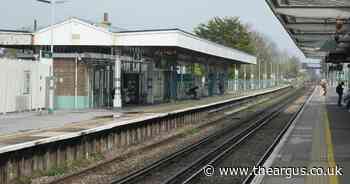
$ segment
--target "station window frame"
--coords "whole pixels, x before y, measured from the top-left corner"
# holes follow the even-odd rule
[[[31,94],[31,71],[27,70],[26,70],[24,72],[24,82],[23,95],[27,95]]]

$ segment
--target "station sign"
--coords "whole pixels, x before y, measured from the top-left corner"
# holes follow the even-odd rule
[[[0,32],[0,45],[31,45],[32,43],[32,35],[28,34],[14,33],[10,33]]]
[[[325,57],[325,62],[328,63],[333,63],[337,64],[342,63],[349,63],[350,61],[350,57],[346,54],[334,53],[333,53],[329,54],[329,55]]]

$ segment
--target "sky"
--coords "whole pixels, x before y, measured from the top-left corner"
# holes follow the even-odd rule
[[[217,16],[221,17],[228,16],[235,16],[240,17],[241,21],[248,24],[254,29],[262,33],[275,42],[280,50],[286,50],[291,55],[299,57],[302,61],[306,61],[304,56],[294,44],[279,22],[274,16],[270,9],[264,0],[170,0],[126,0],[122,1],[118,0],[68,0],[68,2],[56,6],[56,14],[55,18],[57,21],[65,19],[69,17],[77,17],[97,22],[102,21],[104,12],[108,12],[113,26],[121,27],[129,30],[140,29],[179,28],[191,32],[198,24],[207,22],[210,18]],[[0,7],[0,29],[16,29],[31,26],[36,18],[40,27],[50,24],[50,9],[48,5],[32,0],[0,0],[4,2]]]

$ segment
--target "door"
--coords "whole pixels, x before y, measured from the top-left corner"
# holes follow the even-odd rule
[[[125,104],[140,104],[140,76],[139,74],[125,73],[127,74],[123,74],[123,93],[124,99],[123,99]]]

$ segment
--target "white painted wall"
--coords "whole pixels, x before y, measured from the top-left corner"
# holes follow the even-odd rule
[[[46,92],[45,79],[49,74],[49,69],[50,61],[43,61],[39,62],[37,61],[23,60],[11,59],[1,58],[0,61],[0,113],[20,111],[36,109],[45,107],[45,96]],[[23,94],[24,92],[25,71],[30,71],[30,94]]]
[[[111,46],[113,41],[112,34],[107,29],[95,26],[83,21],[73,18],[53,26],[54,40],[54,45],[80,45],[93,46],[97,45],[102,46]],[[34,45],[51,45],[51,27],[41,30],[35,34],[34,39]]]

